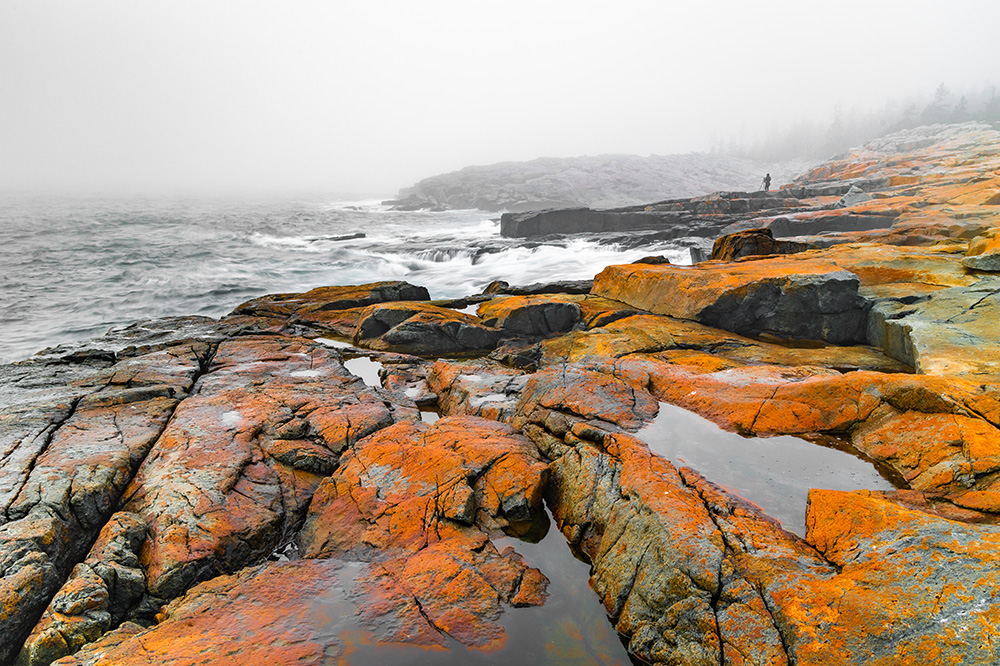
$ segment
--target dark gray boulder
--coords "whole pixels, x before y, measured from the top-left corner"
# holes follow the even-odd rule
[[[499,280],[493,281],[483,290],[483,294],[522,295],[552,294],[556,293],[567,294],[586,294],[590,292],[594,281],[592,280],[559,281],[544,283],[533,283],[528,285],[512,286],[505,281]]]
[[[675,226],[681,220],[681,213],[672,211],[631,211],[596,210],[588,208],[565,208],[522,213],[504,213],[501,217],[501,236],[515,238],[561,234],[591,233],[630,230],[642,230],[668,228]]]
[[[501,339],[501,331],[485,326],[478,317],[425,303],[396,302],[373,305],[366,309],[359,318],[354,337],[354,345],[371,349],[418,355],[439,355],[493,350]]]

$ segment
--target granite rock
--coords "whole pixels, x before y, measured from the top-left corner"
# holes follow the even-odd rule
[[[711,259],[716,260],[730,261],[744,257],[757,255],[788,254],[804,251],[811,248],[808,244],[791,241],[785,241],[775,240],[771,228],[749,230],[723,236],[716,239],[712,250]]]
[[[858,293],[859,281],[857,276],[830,263],[817,261],[804,265],[780,257],[733,264],[724,262],[706,262],[692,267],[629,265],[607,267],[595,277],[594,294],[621,301],[646,311],[687,319],[737,333],[754,335],[769,334],[784,338],[825,340],[836,343],[862,342],[867,318],[867,302]]]

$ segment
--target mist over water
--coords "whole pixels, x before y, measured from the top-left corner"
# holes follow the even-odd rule
[[[433,298],[454,298],[477,293],[497,278],[515,284],[564,279],[590,279],[607,264],[626,263],[655,252],[681,264],[688,261],[688,250],[670,244],[626,250],[577,237],[545,242],[499,238],[499,215],[479,211],[403,212],[386,210],[377,202],[340,202],[325,200],[230,201],[189,199],[9,198],[0,202],[0,361],[21,360],[42,349],[59,344],[85,340],[139,320],[178,315],[223,316],[245,300],[268,293],[304,291],[318,286],[358,284],[382,280],[405,280],[428,288]],[[364,238],[341,239],[362,232]]]

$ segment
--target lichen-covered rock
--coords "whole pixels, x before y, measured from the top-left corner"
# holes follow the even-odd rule
[[[221,323],[194,317],[139,324],[95,344],[48,350],[31,362],[0,367],[0,663],[40,664],[84,646],[63,664],[317,663],[415,660],[457,645],[490,652],[508,640],[506,614],[545,601],[546,577],[491,538],[543,526],[542,494],[561,532],[591,562],[591,584],[637,660],[669,664],[993,664],[1000,512],[1000,344],[995,327],[998,284],[989,271],[999,217],[1000,132],[983,125],[919,128],[876,140],[776,193],[728,192],[613,211],[561,212],[525,217],[520,232],[535,233],[554,223],[660,225],[661,229],[604,238],[631,247],[725,226],[823,233],[803,240],[823,249],[688,268],[648,262],[603,272],[588,295],[554,285],[528,286],[533,295],[494,299],[479,310],[489,321],[448,310],[490,300],[487,295],[427,304],[425,292],[399,282],[254,299]],[[878,467],[880,492],[811,490],[803,539],[731,492],[750,492],[718,471],[743,459],[735,448],[803,447],[824,443]],[[645,446],[704,425],[680,405],[746,436],[715,466],[687,450],[695,470],[676,466]],[[370,388],[346,371],[338,353],[308,340],[331,330],[375,349],[383,387]],[[560,628],[552,645],[562,660],[578,661],[587,642]],[[488,359],[434,361],[396,353],[487,352]],[[446,415],[432,425],[418,422],[417,403]],[[805,441],[763,442],[750,437],[791,434]],[[867,342],[875,346],[833,346],[816,340]],[[835,208],[855,188],[869,195]]]
[[[248,325],[264,332],[270,327],[275,332],[294,331],[297,324],[304,324],[313,328],[331,330],[341,335],[351,335],[364,308],[373,304],[396,301],[426,301],[431,299],[426,288],[401,281],[384,281],[354,286],[337,286],[321,287],[302,293],[271,294],[243,303],[235,309],[227,319],[231,323]]]
[[[524,401],[519,419],[525,431],[553,460],[550,502],[561,531],[593,559],[593,584],[621,633],[630,636],[629,651],[653,663],[835,664],[925,662],[927,645],[935,646],[931,663],[989,663],[990,618],[1000,610],[1000,603],[981,582],[994,576],[995,528],[969,527],[895,504],[884,494],[812,491],[805,543],[784,532],[752,506],[730,496],[688,469],[678,469],[653,454],[635,437],[615,431],[615,422],[625,422],[617,413],[583,414],[574,401],[563,400],[561,387],[529,384],[533,397]],[[944,408],[949,401],[913,385],[884,392],[895,408]],[[968,655],[958,646],[968,631],[978,646]],[[961,611],[971,600],[976,610],[967,618]],[[950,572],[957,567],[959,584],[949,585]],[[971,457],[985,461],[993,454],[974,451]]]
[[[923,373],[986,379],[997,375],[995,356],[1000,347],[1000,335],[992,324],[995,319],[995,293],[998,289],[997,278],[987,275],[971,273],[963,268],[953,247],[899,247],[887,245],[846,244],[787,257],[785,261],[794,271],[797,263],[807,272],[816,261],[837,266],[858,276],[860,283],[859,294],[872,303],[862,341],[882,349],[893,357]]]
[[[125,488],[171,416],[180,398],[187,394],[213,349],[206,343],[193,341],[138,351],[77,379],[81,393],[66,406],[44,404],[30,409],[35,418],[26,423],[29,435],[8,443],[4,463],[15,486],[7,491],[6,521],[0,528],[0,632],[5,638],[0,644],[0,663],[9,663],[75,563],[81,561],[98,533],[111,516]],[[40,429],[42,417],[52,419]]]
[[[747,664],[788,664],[781,636],[753,585],[731,565],[730,547],[739,543],[721,534],[712,513],[717,510],[669,462],[651,454],[645,444],[631,436],[613,432],[615,425],[631,422],[617,413],[583,414],[558,384],[541,381],[523,404],[523,422],[525,430],[553,460],[553,479],[549,493],[553,513],[564,534],[590,557],[594,567],[592,583],[620,632],[630,637],[629,652],[655,663],[716,664],[742,656]],[[763,551],[773,551],[772,557],[800,570],[832,568],[750,509],[748,522],[755,524],[753,551],[764,559]],[[641,404],[642,390],[633,390],[637,398],[621,406]],[[619,391],[630,390],[618,379]]]
[[[869,340],[903,362],[910,364],[920,373],[994,382],[1000,375],[1000,331],[995,323],[1000,312],[1000,279],[986,278],[971,286],[953,287],[935,290],[921,298],[887,299],[873,305],[868,325]]]
[[[304,293],[270,294],[247,302],[234,309],[233,314],[270,315],[289,316],[365,307],[377,303],[392,301],[407,301],[430,300],[426,288],[413,285],[403,281],[384,281],[374,283],[352,286],[338,286],[320,287]]]
[[[767,333],[786,338],[801,338],[843,343],[863,340],[868,303],[858,294],[859,281],[857,276],[827,262],[817,261],[807,263],[775,258],[743,263],[705,262],[692,267],[632,265],[609,266],[596,276],[593,293],[624,302],[647,311],[691,320],[737,333],[756,335]]]
[[[981,271],[994,272],[1000,271],[1000,239],[998,235],[1000,229],[991,229],[971,240],[965,259],[964,257],[961,264],[967,268]]]
[[[554,408],[580,418],[615,427],[636,430],[646,421],[651,420],[658,410],[658,405],[649,393],[642,388],[630,384],[612,375],[571,365],[548,367],[532,375],[528,380],[522,393],[514,423],[516,427],[540,418],[537,414],[543,414]]]
[[[807,518],[809,529],[807,538],[825,558],[839,568],[839,574],[827,580],[810,581],[771,597],[789,619],[796,618],[802,625],[791,638],[802,664],[859,663],[882,665],[912,663],[973,665],[993,662],[998,602],[995,594],[998,572],[996,564],[1000,534],[995,526],[969,526],[906,509],[866,492],[812,491]]]
[[[651,392],[658,398],[699,413],[725,428],[749,435],[831,433],[846,437],[857,450],[891,469],[912,488],[932,492],[958,505],[980,510],[1000,512],[994,477],[1000,466],[1000,431],[996,417],[1000,396],[998,387],[923,376],[856,371],[846,374],[815,367],[738,364],[703,352],[628,357],[613,365],[615,375]]]
[[[863,346],[834,346],[830,345],[788,346],[748,338],[699,324],[670,317],[645,314],[630,316],[585,332],[575,332],[541,342],[540,365],[557,365],[568,362],[582,364],[604,363],[636,353],[677,352],[703,350],[711,352],[714,356],[744,364],[806,365],[841,370],[871,369],[886,372],[909,372],[910,368],[875,349]]]
[[[902,247],[891,245],[861,244],[843,244],[817,251],[789,256],[787,260],[807,265],[815,260],[831,263],[858,276],[862,295],[870,299],[923,296],[943,288],[974,285],[978,279],[957,263],[956,246]]]
[[[518,369],[486,361],[473,361],[465,363],[437,361],[428,375],[429,388],[438,396],[438,406],[442,413],[449,415],[471,415],[509,423],[513,416],[522,391],[529,376]]]
[[[247,337],[223,342],[193,395],[181,404],[125,494],[125,509],[143,517],[150,529],[141,554],[151,596],[169,600],[200,581],[260,561],[292,534],[322,478],[336,468],[341,452],[352,443],[394,421],[391,406],[345,369],[335,351],[303,339],[272,337]]]
[[[792,241],[775,240],[772,230],[768,228],[761,228],[748,230],[721,236],[714,241],[711,256],[712,260],[732,261],[744,257],[758,255],[785,254],[792,254],[810,249],[810,244]]]
[[[509,549],[500,554],[483,535],[474,548],[455,550],[433,545],[409,557],[382,563],[361,563],[329,558],[260,565],[201,584],[166,608],[159,623],[146,631],[129,625],[61,662],[64,666],[133,665],[220,665],[237,663],[253,665],[294,664],[321,666],[335,660],[351,663],[355,654],[378,645],[388,652],[416,660],[431,658],[455,641],[478,650],[496,650],[504,645],[506,634],[497,619],[509,605],[538,605],[544,601],[544,577]]]
[[[494,650],[505,646],[506,633],[498,618],[510,607],[543,604],[547,579],[509,547],[499,552],[485,532],[539,515],[547,468],[531,443],[507,426],[477,418],[448,418],[429,425],[412,422],[397,423],[358,442],[316,493],[298,544],[306,559],[287,563],[268,563],[203,583],[169,605],[151,630],[121,636],[117,631],[80,652],[71,664],[197,663],[324,663],[325,659],[345,657],[373,641],[441,650],[455,640],[473,649]]]
[[[138,552],[145,538],[146,524],[132,513],[115,513],[102,530],[85,561],[75,566],[66,582],[55,595],[45,613],[28,638],[14,663],[18,666],[44,666],[64,656],[74,653],[85,645],[100,638],[108,630],[116,626],[142,597],[146,590],[144,574],[138,564]]]
[[[508,426],[474,417],[443,418],[432,424],[402,422],[373,434],[355,445],[334,475],[324,480],[314,496],[306,522],[298,537],[299,551],[306,557],[349,556],[362,559],[381,558],[402,552],[416,552],[428,544],[463,536],[473,524],[492,531],[515,522],[531,521],[541,509],[541,494],[548,470],[532,444]]]

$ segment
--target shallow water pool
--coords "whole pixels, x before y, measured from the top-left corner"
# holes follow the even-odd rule
[[[870,462],[851,453],[793,436],[759,437],[749,438],[723,430],[712,422],[692,412],[668,403],[661,403],[659,412],[654,421],[635,434],[653,450],[680,467],[690,467],[712,482],[761,507],[770,516],[780,521],[785,530],[805,536],[805,509],[809,489],[818,488],[851,491],[861,489],[893,490],[895,485]]]

